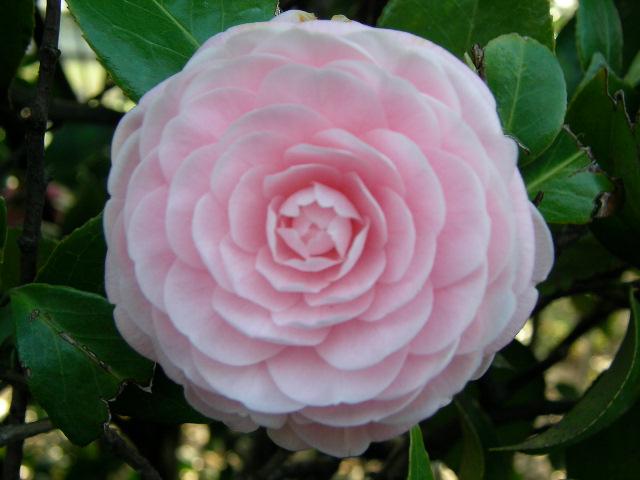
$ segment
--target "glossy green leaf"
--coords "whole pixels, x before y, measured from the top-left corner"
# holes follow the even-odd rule
[[[20,259],[21,254],[17,242],[17,240],[21,233],[21,229],[10,227],[7,230],[6,244],[4,250],[4,261],[0,267],[0,285],[3,292],[19,285]],[[56,241],[48,237],[42,237],[39,242],[37,264],[39,268],[44,264],[55,247]]]
[[[127,385],[122,392],[110,406],[111,411],[116,414],[138,418],[164,424],[203,423],[209,423],[213,421],[193,409],[185,400],[183,387],[171,381],[164,373],[160,367],[156,365],[156,370],[152,382],[152,386],[148,389],[142,389],[135,385]]]
[[[116,82],[132,99],[137,100],[147,91],[161,81],[180,70],[199,45],[212,36],[236,24],[269,20],[273,15],[276,1],[270,0],[218,0],[214,2],[207,0],[116,0],[102,1],[68,0],[68,5],[76,18],[88,42]]]
[[[58,243],[47,261],[37,274],[35,282],[56,285],[65,285],[83,291],[104,295],[104,264],[106,252],[106,246],[102,229],[102,215],[99,215]]]
[[[117,396],[124,382],[131,381],[147,387],[153,374],[153,363],[134,352],[117,332],[112,315],[113,307],[102,297],[66,287],[37,284],[30,284],[11,290],[11,304],[19,358],[25,370],[29,387],[36,400],[47,412],[55,426],[63,431],[72,443],[83,445],[100,436],[110,417],[107,401]]]
[[[624,414],[634,403],[640,394],[640,304],[631,295],[631,316],[625,337],[610,367],[598,378],[576,406],[559,422],[548,430],[519,444],[500,448],[506,450],[517,450],[531,453],[546,452],[575,444],[593,435],[610,425]]]
[[[528,194],[531,200],[542,194],[538,207],[547,222],[582,224],[589,223],[596,208],[596,200],[602,192],[614,189],[612,183],[595,167],[587,152],[568,131],[563,129],[554,142],[541,156],[521,169],[522,175],[526,185]]]
[[[529,0],[525,2],[517,0],[391,0],[386,6],[378,21],[378,26],[407,31],[431,40],[460,57],[478,42],[482,47],[493,38],[506,33],[516,33],[534,38],[550,49],[554,49],[554,39],[548,0]]]
[[[0,95],[5,95],[4,91],[9,85],[18,68],[32,37],[34,18],[34,4],[33,0],[0,0]]]
[[[409,462],[409,467],[407,480],[434,480],[433,474],[431,469],[430,460],[425,448],[421,430],[419,425],[415,425],[410,431]]]
[[[613,0],[580,0],[577,13],[576,34],[579,57],[584,70],[589,65],[594,54],[598,52],[602,54],[614,71],[619,72],[622,66],[622,26]]]
[[[622,179],[625,194],[611,198],[609,208],[615,215],[592,222],[591,227],[596,235],[610,250],[635,265],[640,267],[640,251],[637,247],[637,238],[640,238],[640,159],[637,139],[626,112],[625,105],[621,98],[611,98],[609,86],[610,75],[605,67],[596,71],[582,83],[570,103],[566,118],[571,130],[585,146],[590,148],[599,166],[612,177]]]
[[[638,453],[640,445],[640,400],[628,412],[607,428],[593,436],[579,443],[568,448],[565,453],[565,458],[568,475],[581,480],[627,479],[631,480],[637,478],[640,471],[640,457]]]
[[[513,136],[529,150],[529,158],[534,159],[550,145],[561,129],[566,109],[566,86],[561,68],[556,58],[550,50],[532,38],[524,38],[516,34],[507,34],[499,37],[489,42],[484,53],[486,81],[495,96],[501,121],[506,134]]]
[[[510,470],[509,465],[510,455],[504,452],[490,451],[489,449],[497,445],[498,441],[495,429],[491,421],[475,399],[465,391],[455,397],[454,402],[458,411],[463,435],[463,444],[462,459],[458,475],[459,480],[507,480]]]

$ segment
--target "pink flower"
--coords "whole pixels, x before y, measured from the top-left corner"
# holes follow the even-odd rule
[[[516,166],[517,147],[503,135],[490,91],[471,70],[437,45],[409,34],[340,21],[304,21],[307,14],[289,11],[270,22],[237,26],[206,41],[182,71],[151,90],[120,124],[113,142],[113,166],[104,223],[108,244],[106,285],[120,332],[140,353],[159,362],[170,377],[184,386],[186,398],[199,411],[244,432],[264,425],[275,442],[288,449],[315,448],[336,456],[360,455],[371,442],[394,438],[444,405],[471,379],[481,376],[496,352],[513,338],[530,313],[538,296],[534,286],[548,275],[552,254],[549,231],[529,201]]]

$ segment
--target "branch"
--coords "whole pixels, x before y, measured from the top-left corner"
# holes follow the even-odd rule
[[[140,476],[141,480],[162,480],[160,476],[147,459],[138,453],[125,439],[121,437],[115,429],[108,426],[101,439],[103,445],[116,456],[133,468]]]
[[[39,240],[46,185],[46,179],[44,165],[44,136],[46,129],[51,92],[51,87],[59,54],[58,43],[60,20],[60,0],[48,0],[47,3],[43,36],[39,53],[40,66],[34,99],[30,106],[22,110],[27,130],[26,134],[27,156],[26,187],[26,197],[23,230],[18,242],[21,251],[20,274],[20,284],[30,283],[35,277],[36,273],[37,252]]]
[[[11,425],[0,427],[0,447],[4,446],[10,443],[18,440],[22,440],[44,433],[51,431],[55,428],[50,419],[45,418],[37,421],[25,424]]]

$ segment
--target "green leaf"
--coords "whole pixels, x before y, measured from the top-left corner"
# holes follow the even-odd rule
[[[170,380],[164,373],[160,367],[156,366],[151,388],[144,390],[135,385],[127,385],[122,392],[110,406],[111,411],[116,414],[138,418],[164,424],[203,423],[209,423],[213,421],[192,408],[185,399],[183,387]]]
[[[528,149],[530,158],[534,159],[550,145],[561,129],[566,109],[566,86],[562,70],[556,58],[550,50],[533,39],[522,37],[516,34],[502,35],[488,43],[484,55],[486,81],[496,98],[500,118],[506,134],[513,136]]]
[[[12,290],[10,294],[19,357],[27,375],[27,383],[36,400],[46,410],[52,421],[73,443],[83,445],[100,436],[110,417],[107,401],[117,396],[125,382],[131,381],[143,386],[148,386],[153,373],[153,363],[134,352],[117,332],[112,316],[113,307],[102,297],[66,287],[37,284],[28,284]]]
[[[0,285],[4,292],[19,285],[20,259],[21,255],[17,240],[21,233],[21,229],[10,227],[7,230],[6,242],[4,252],[4,261],[0,267]],[[56,245],[56,241],[48,237],[42,237],[39,242],[38,251],[37,265],[42,266],[46,261]]]
[[[415,425],[410,431],[409,464],[409,468],[407,480],[434,480],[433,474],[431,469],[430,460],[425,448],[421,430],[419,425]]]
[[[34,18],[34,4],[33,0],[0,0],[0,95],[5,95],[5,92],[8,87],[18,68],[32,37]]]
[[[106,245],[103,234],[102,225],[102,214],[91,220],[60,242],[56,246],[45,265],[41,268],[36,277],[35,282],[56,285],[65,285],[76,289],[98,294],[104,296],[104,264],[106,252]]]
[[[571,130],[585,146],[590,148],[600,168],[612,177],[622,179],[625,195],[611,198],[611,210],[617,214],[593,222],[590,226],[599,240],[613,252],[636,266],[640,266],[640,251],[637,247],[637,238],[640,238],[640,159],[637,140],[626,112],[624,101],[620,97],[612,98],[609,94],[609,84],[610,76],[606,68],[601,68],[583,81],[570,103],[566,118]]]
[[[542,197],[538,207],[547,222],[582,224],[590,222],[596,206],[596,200],[602,192],[614,189],[612,183],[596,168],[587,152],[570,132],[563,129],[552,145],[538,158],[521,169],[529,197],[532,201],[541,191]]]
[[[458,474],[459,480],[481,480],[485,479],[496,480],[507,480],[510,470],[509,465],[510,455],[504,452],[497,452],[488,450],[498,444],[495,428],[489,418],[474,398],[466,392],[462,392],[455,397],[454,402],[459,414],[463,437],[463,444],[462,459]]]
[[[576,406],[558,423],[543,433],[516,445],[500,448],[500,450],[517,450],[532,453],[541,453],[566,447],[575,444],[607,427],[623,415],[634,403],[640,394],[640,304],[631,295],[631,316],[625,337],[610,368],[598,378]]]
[[[517,0],[391,0],[386,6],[378,20],[378,26],[407,31],[431,40],[460,57],[477,43],[483,46],[491,39],[505,33],[516,33],[534,38],[550,49],[554,49],[554,38],[548,0],[529,0],[525,2]]]
[[[570,97],[573,93],[582,79],[584,74],[579,60],[575,39],[575,27],[576,21],[574,17],[565,25],[559,33],[556,39],[556,44],[555,53],[562,68],[567,86],[567,92]]]
[[[637,403],[624,415],[608,427],[595,435],[567,449],[565,455],[566,466],[568,475],[581,480],[626,479],[636,479],[640,470],[640,457],[637,452],[640,441],[640,402]]]
[[[76,18],[88,42],[100,60],[118,84],[132,99],[137,100],[147,91],[161,81],[180,70],[192,54],[206,39],[234,25],[249,22],[265,21],[273,16],[275,5],[274,0],[220,0],[213,2],[209,0],[116,0],[102,1],[68,0],[68,5]]]
[[[619,72],[622,67],[622,26],[613,0],[580,0],[577,12],[576,35],[579,57],[584,70],[588,67],[594,54],[598,52],[602,54],[614,71]]]

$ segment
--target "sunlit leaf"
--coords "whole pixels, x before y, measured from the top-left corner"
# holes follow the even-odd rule
[[[507,34],[488,42],[484,55],[486,81],[496,98],[499,115],[506,134],[513,136],[529,150],[529,159],[534,159],[550,145],[561,129],[566,109],[566,86],[561,68],[556,58],[550,50],[533,39],[522,37],[516,34]]]
[[[34,397],[47,412],[55,426],[63,431],[72,443],[82,445],[100,436],[110,417],[107,401],[116,397],[125,382],[131,381],[144,386],[149,385],[153,372],[153,363],[134,352],[121,337],[115,327],[112,315],[113,306],[102,297],[67,287],[38,284],[28,284],[15,289],[10,293],[12,312],[19,358],[27,376],[27,383]]]
[[[114,79],[132,99],[137,100],[143,94],[161,81],[180,70],[199,45],[215,34],[240,23],[264,21],[272,17],[276,2],[272,0],[219,0],[214,2],[207,0],[115,0],[103,1],[67,0],[68,5],[76,18],[88,42]]]

